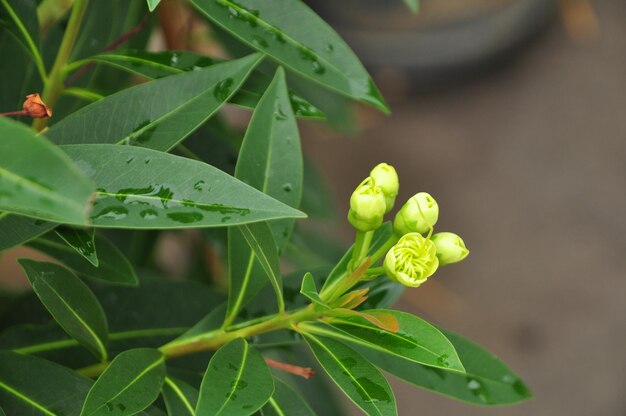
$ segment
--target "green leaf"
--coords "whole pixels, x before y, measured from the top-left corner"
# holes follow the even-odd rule
[[[495,356],[476,344],[458,335],[443,329],[442,331],[454,345],[466,369],[466,374],[420,365],[391,355],[383,354],[368,354],[368,358],[377,366],[402,380],[426,389],[455,399],[474,404],[483,405],[507,405],[527,400],[532,398],[532,394],[523,381]]]
[[[6,415],[2,408],[0,406],[0,416],[6,416]]]
[[[261,410],[262,416],[315,416],[315,414],[309,405],[299,393],[282,381],[275,378],[274,380],[275,390],[268,402]]]
[[[419,9],[419,1],[417,0],[403,0],[405,4],[409,9],[412,13],[417,14],[417,13]]]
[[[114,228],[144,228],[149,229],[210,227],[236,225],[272,219],[301,218],[304,214],[264,194],[211,166],[200,162],[144,148],[99,144],[95,145],[70,145],[62,147],[98,186],[91,216],[92,226]]]
[[[167,410],[169,416],[195,416],[195,407],[198,400],[199,393],[195,388],[180,380],[170,377],[166,377],[162,389],[162,394]]]
[[[371,364],[361,355],[338,341],[305,333],[305,339],[319,363],[333,380],[356,405],[369,415],[397,415],[395,398],[387,381],[379,370]]]
[[[73,227],[59,227],[55,229],[55,234],[59,237],[69,246],[75,250],[78,254],[82,256],[95,267],[98,267],[99,263],[95,243],[95,232],[94,228],[88,229]]]
[[[165,151],[175,146],[212,116],[238,89],[251,71],[262,60],[262,55],[254,54],[246,57],[210,67],[157,80],[132,87],[106,97],[79,110],[52,126],[46,134],[53,142],[60,144],[105,143],[112,144],[127,144]]]
[[[33,58],[37,65],[41,76],[45,76],[45,70],[39,47],[39,26],[36,13],[37,3],[32,0],[23,0],[10,2],[9,0],[0,0],[0,25],[4,26]]]
[[[94,189],[92,184],[60,149],[48,142],[44,137],[38,136],[31,130],[20,123],[0,117],[0,210],[29,216],[46,220],[79,224],[85,224],[89,201]]]
[[[75,416],[79,413],[84,399],[93,381],[82,377],[69,369],[40,358],[7,351],[0,351],[0,404],[9,415]]]
[[[300,293],[309,299],[314,303],[321,306],[324,309],[331,309],[320,297],[316,287],[315,281],[313,276],[309,271],[303,277],[301,286]]]
[[[250,46],[268,55],[291,70],[315,82],[342,94],[388,112],[388,107],[380,93],[356,56],[334,30],[302,2],[285,0],[265,0],[261,2],[250,0],[191,0],[191,3],[216,24]]]
[[[108,329],[107,322],[103,311],[97,299],[90,289],[72,273],[63,267],[51,263],[37,262],[33,260],[19,259],[19,262],[26,272],[35,292],[46,308],[63,329],[103,362],[107,357],[107,351],[105,345],[107,341]]]
[[[81,412],[80,416],[95,416],[99,415],[118,416],[133,415],[147,408],[157,398],[165,378],[165,370],[164,357],[158,350],[145,348],[126,351],[120,354],[114,359],[89,391]]]
[[[300,203],[302,188],[302,154],[296,121],[288,99],[284,71],[280,68],[260,101],[253,115],[242,144],[234,176],[264,193],[292,207],[297,207]],[[229,302],[226,324],[230,323],[236,315],[263,286],[266,281],[263,271],[254,258],[254,252],[244,241],[245,230],[239,230],[232,228],[228,232],[230,283]],[[273,237],[280,253],[290,237],[293,228],[294,220],[273,221],[269,224]]]
[[[22,216],[14,215],[7,213],[0,213],[0,252],[6,250],[15,246],[23,244],[53,229],[57,224]]]
[[[122,50],[95,55],[72,65],[78,66],[89,61],[93,61],[110,65],[116,68],[150,79],[156,79],[185,72],[192,71],[207,67],[223,62],[224,61],[189,51],[166,51],[154,52],[142,50]],[[242,86],[230,100],[231,103],[246,108],[254,109],[272,79],[258,71],[253,71]],[[295,114],[299,117],[316,119],[325,118],[323,113],[303,98],[289,91],[289,98]]]
[[[148,7],[150,12],[153,12],[156,8],[158,4],[159,4],[161,0],[147,0]]]
[[[144,279],[140,288],[105,286],[94,290],[105,312],[109,325],[109,350],[112,355],[132,348],[145,347],[158,347],[184,333],[225,300],[223,296],[214,292],[209,286],[195,282],[151,281]],[[55,325],[20,325],[12,327],[0,333],[0,349],[10,349],[23,354],[43,354],[46,358],[75,367],[81,367],[93,363],[93,358],[82,350],[77,342],[66,335],[62,329]],[[21,317],[26,315],[25,311],[34,311],[39,301],[35,298],[13,308],[13,312]],[[171,305],[166,309],[159,305]],[[216,326],[220,327],[221,319]],[[28,322],[33,319],[23,319]]]
[[[271,396],[274,390],[274,382],[271,374],[261,355],[243,339],[238,338],[225,345],[216,352],[211,359],[201,385],[196,411],[197,416],[215,416],[219,415],[238,416],[246,416],[252,414],[261,408]]]
[[[356,316],[332,319],[330,328],[319,329],[320,333],[352,343],[360,347],[360,352],[366,348],[374,350],[377,354],[382,353],[394,355],[405,359],[405,360],[443,369],[464,372],[464,368],[452,343],[436,328],[427,322],[411,314],[392,310],[378,309],[380,310],[368,310],[363,312],[384,313],[396,318],[400,327],[397,333],[382,329],[362,317]]]
[[[268,278],[275,292],[278,304],[278,308],[280,312],[284,312],[284,303],[282,289],[282,279],[280,271],[279,257],[275,241],[270,228],[266,222],[257,223],[244,225],[237,227],[252,250],[258,262],[261,266]]]
[[[62,262],[69,268],[79,275],[93,278],[111,284],[131,286],[138,286],[138,279],[132,266],[126,257],[122,254],[118,248],[106,239],[99,235],[95,237],[95,244],[98,248],[100,261],[98,266],[94,267],[91,263],[86,261],[84,257],[78,254],[68,246],[54,233],[50,233],[44,236],[30,242],[29,246],[50,256]]]

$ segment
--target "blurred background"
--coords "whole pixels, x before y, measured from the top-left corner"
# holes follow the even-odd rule
[[[307,125],[302,135],[305,149],[328,179],[340,213],[347,212],[349,194],[374,165],[383,161],[395,165],[401,180],[400,202],[418,191],[429,191],[440,203],[440,218],[436,229],[459,232],[472,252],[466,262],[441,269],[434,279],[417,289],[406,291],[398,306],[465,335],[494,352],[523,377],[535,393],[535,400],[508,408],[474,408],[396,381],[394,385],[401,415],[626,415],[626,360],[623,356],[626,340],[626,1],[472,0],[422,1],[420,14],[413,16],[400,2],[370,0],[326,1],[314,3],[367,65],[393,108],[390,118],[362,107],[357,114],[361,133],[345,137]],[[343,240],[349,242],[352,236],[346,221],[338,221]]]
[[[426,285],[405,292],[397,306],[464,335],[497,354],[524,378],[537,397],[532,401],[504,409],[472,407],[393,380],[400,415],[569,415],[626,416],[626,300],[626,1],[620,0],[423,0],[416,16],[399,0],[313,0],[308,3],[344,37],[371,72],[394,111],[389,117],[362,106],[347,114],[344,107],[332,112],[334,128],[314,122],[301,123],[304,151],[328,183],[338,216],[314,225],[335,237],[339,246],[352,242],[352,230],[344,219],[350,193],[375,164],[383,161],[395,166],[401,178],[400,202],[421,190],[431,193],[441,205],[437,231],[455,231],[463,237],[472,253],[464,263],[443,268]],[[2,275],[12,277],[11,285],[25,285],[13,259],[21,253],[12,251],[1,258]],[[183,247],[165,242],[160,251],[177,264],[185,255]],[[171,48],[181,48],[169,39],[164,42]]]

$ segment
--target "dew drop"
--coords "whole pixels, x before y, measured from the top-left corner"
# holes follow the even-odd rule
[[[245,381],[241,380],[235,380],[231,382],[231,388],[235,388],[237,390],[241,390],[247,387],[248,385],[249,384]]]
[[[91,217],[93,220],[104,219],[108,219],[119,220],[128,217],[128,210],[123,207],[117,207],[109,207],[105,208],[96,214]]]
[[[130,157],[126,160],[126,164],[130,164],[134,159],[134,157]]]
[[[282,188],[284,191],[289,193],[290,192],[293,190],[293,187],[291,183],[286,183],[284,184],[283,184]]]
[[[225,101],[229,97],[234,81],[231,77],[221,81],[215,86],[213,94],[216,99],[220,101]]]
[[[324,49],[325,49],[326,52],[332,53],[334,50],[334,46],[330,43],[326,45]]]
[[[257,35],[254,35],[252,38],[252,43],[259,47],[264,47],[262,48],[268,47],[268,45],[267,41],[263,38]]]
[[[140,212],[140,215],[143,219],[148,220],[152,220],[157,218],[158,217],[158,213],[154,210],[150,209],[148,209]]]
[[[203,215],[197,212],[172,212],[167,214],[167,217],[171,219],[176,222],[187,224],[197,222],[203,220]]]

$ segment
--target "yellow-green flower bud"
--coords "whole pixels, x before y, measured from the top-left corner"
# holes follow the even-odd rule
[[[385,197],[381,188],[377,186],[372,178],[368,177],[359,185],[353,193],[350,200],[350,209],[348,215],[348,220],[357,230],[365,232],[374,230],[381,227],[386,208]]]
[[[429,194],[424,192],[420,192],[408,200],[395,217],[394,222],[394,232],[400,236],[411,232],[426,233],[436,224],[439,213],[439,208],[437,203],[433,197]]]
[[[370,177],[374,179],[376,186],[380,187],[384,193],[386,205],[386,214],[392,209],[399,190],[399,181],[398,176],[394,167],[385,163],[379,163],[370,173]]]
[[[388,277],[394,281],[410,287],[417,287],[426,281],[428,277],[434,273],[438,267],[439,261],[436,255],[436,247],[432,241],[415,232],[404,235],[388,252],[386,255],[383,266]]]
[[[435,245],[436,249],[436,254],[439,260],[441,266],[458,262],[466,258],[470,251],[466,247],[463,240],[456,234],[449,232],[440,232],[442,233],[437,233],[431,236],[431,239]]]

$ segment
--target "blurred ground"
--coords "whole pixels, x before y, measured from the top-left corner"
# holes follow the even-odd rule
[[[559,24],[508,66],[464,87],[443,93],[419,95],[392,103],[393,115],[387,118],[368,112],[362,115],[367,127],[356,139],[321,134],[318,128],[306,126],[303,139],[306,151],[321,166],[332,186],[340,211],[345,213],[350,192],[371,167],[382,160],[396,166],[401,179],[401,201],[418,191],[429,191],[438,199],[441,211],[438,229],[454,231],[463,236],[472,253],[465,263],[440,270],[436,280],[406,294],[399,306],[463,334],[495,352],[527,381],[537,398],[517,407],[489,409],[472,407],[395,382],[400,415],[578,415],[617,416],[626,415],[626,360],[623,355],[626,343],[626,190],[626,3],[622,0],[595,1],[600,24],[600,36],[584,43],[575,42]],[[344,226],[342,237],[350,239],[350,229]]]

